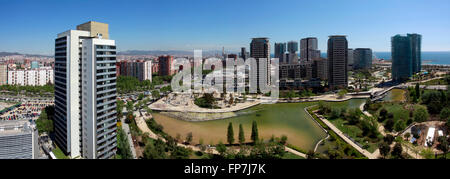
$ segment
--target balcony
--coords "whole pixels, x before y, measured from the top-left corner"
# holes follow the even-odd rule
[[[102,118],[112,115],[116,114],[117,112],[118,111],[114,110],[113,111],[106,113],[100,116],[98,116],[98,118]],[[99,124],[101,124],[100,122]]]
[[[116,71],[109,71],[111,72],[107,72],[97,73],[96,76],[107,75],[116,74]]]
[[[118,96],[117,95],[116,93],[108,95],[105,96],[97,97],[97,101],[99,101],[114,97]]]
[[[102,88],[112,86],[114,86],[118,83],[114,82],[113,83],[109,83],[101,85],[97,85],[97,88]]]
[[[101,156],[100,158],[108,158],[114,154],[115,152],[116,151],[112,149],[115,149],[117,147],[117,143],[115,143],[111,146],[110,146],[107,148],[103,150],[98,151],[97,153],[98,155],[96,156]],[[103,156],[102,155],[106,153],[106,152],[110,152],[109,153]]]
[[[116,100],[107,100],[103,101],[100,102],[100,101],[97,102],[97,106],[103,106],[111,104],[116,102]]]
[[[99,137],[102,139],[98,140],[96,144],[98,145],[108,140],[114,139],[117,135],[115,134],[117,133],[114,133],[110,134],[105,136],[107,137],[103,136]],[[102,137],[104,138],[101,138]]]
[[[116,57],[116,55],[114,54],[97,54],[96,57]]]
[[[114,105],[105,107],[106,108],[97,111],[97,114],[103,112],[107,111],[108,110],[114,109],[118,106],[115,104]]]

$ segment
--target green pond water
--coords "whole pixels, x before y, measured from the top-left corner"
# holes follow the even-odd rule
[[[305,111],[304,108],[316,104],[316,102],[310,102],[306,103],[289,103],[267,104],[260,105],[244,110],[237,112],[238,116],[231,118],[213,121],[195,122],[191,122],[175,119],[159,113],[153,114],[155,121],[163,126],[165,132],[174,137],[179,135],[184,139],[189,132],[193,132],[193,142],[198,143],[201,139],[206,144],[216,144],[220,142],[226,143],[227,135],[227,128],[229,123],[232,122],[236,143],[238,140],[239,123],[243,125],[246,141],[250,142],[251,129],[252,121],[256,121],[258,125],[259,137],[264,139],[268,139],[273,135],[277,137],[284,135],[288,136],[288,143],[292,144],[306,150],[314,149],[317,142],[326,137],[326,133],[321,129]],[[358,108],[366,99],[354,99],[344,102],[336,102],[331,104],[334,106],[346,106],[350,108]]]

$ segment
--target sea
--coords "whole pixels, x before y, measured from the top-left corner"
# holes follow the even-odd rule
[[[422,64],[444,65],[450,65],[450,51],[448,52],[422,52]],[[391,60],[391,52],[374,52],[373,54],[374,58],[380,59]],[[321,53],[321,56],[325,58],[326,58],[327,54],[325,53]]]

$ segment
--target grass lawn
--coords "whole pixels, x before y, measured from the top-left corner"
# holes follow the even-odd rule
[[[55,155],[57,159],[69,159],[69,157],[65,155],[59,147],[57,147],[52,151],[54,155]]]
[[[409,111],[403,108],[403,105],[399,104],[385,104],[384,107],[388,112],[389,113],[393,113],[394,117],[394,121],[399,121],[397,120],[402,119],[406,120],[409,119]],[[382,108],[378,111],[379,114],[379,112]]]
[[[302,157],[294,154],[290,152],[286,152],[282,158],[283,159],[306,159]]]
[[[372,153],[377,149],[378,149],[378,143],[374,143],[369,141],[370,142],[366,143],[364,137],[359,137],[357,136],[362,136],[363,131],[357,126],[348,124],[348,121],[347,121],[343,119],[339,118],[337,119],[329,119],[329,121],[341,131],[349,136],[353,139],[355,140],[363,146],[367,144],[368,145],[368,149],[367,147],[366,150]]]

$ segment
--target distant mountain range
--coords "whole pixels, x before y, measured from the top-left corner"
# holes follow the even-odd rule
[[[10,56],[19,55],[23,55],[29,57],[53,57],[49,55],[44,55],[28,54],[23,54],[16,52],[0,52],[0,57]]]
[[[120,51],[116,54],[121,55],[131,55],[129,56],[138,55],[149,55],[158,56],[163,55],[184,56],[193,56],[194,51],[180,50],[166,50],[168,51],[160,50],[128,50],[126,51]],[[29,57],[53,57],[53,55],[46,55],[28,54],[24,54],[16,52],[0,52],[0,57],[10,56],[17,55],[23,55]],[[206,50],[208,51],[203,51],[203,56],[212,56],[219,55],[223,54],[221,50]],[[230,52],[226,51],[226,53],[229,53],[238,54],[238,52]]]
[[[176,50],[170,50],[166,51],[160,50],[130,50],[126,51],[120,51],[119,50],[118,55],[152,55],[156,56],[163,55],[185,56],[193,56],[194,51]],[[213,56],[217,54],[220,55],[222,54],[222,51],[218,50],[209,50],[207,51],[203,51],[203,56]],[[238,54],[235,52],[225,52],[228,53],[233,53]]]

